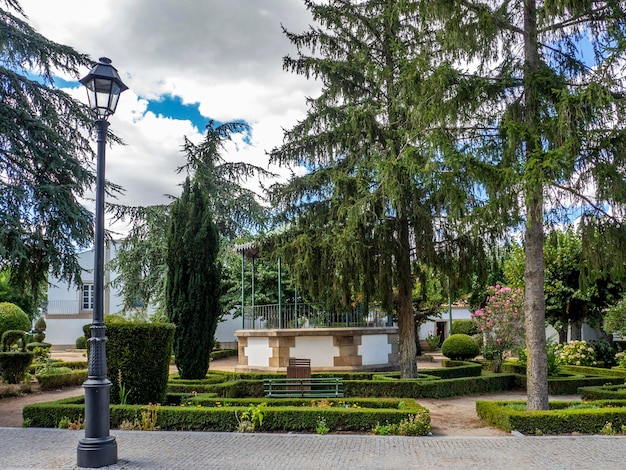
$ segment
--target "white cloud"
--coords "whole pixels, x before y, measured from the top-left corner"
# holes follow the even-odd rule
[[[178,194],[183,177],[174,171],[185,161],[181,149],[184,135],[198,143],[201,137],[191,122],[147,113],[147,99],[157,99],[167,93],[181,97],[184,103],[197,103],[203,116],[221,121],[243,119],[252,125],[251,146],[240,140],[236,149],[231,145],[225,158],[240,161],[247,161],[287,176],[288,169],[269,168],[266,152],[281,143],[284,129],[289,128],[305,115],[305,97],[318,94],[319,84],[282,70],[282,57],[295,51],[281,30],[281,24],[291,31],[300,32],[308,28],[311,19],[302,2],[294,0],[181,0],[174,2],[167,0],[104,0],[88,5],[78,0],[56,0],[52,2],[37,0],[21,0],[21,4],[34,28],[49,39],[70,46],[96,59],[101,56],[109,57],[130,89],[122,95],[117,112],[111,119],[111,129],[125,141],[126,145],[107,148],[106,178],[127,190],[117,201],[135,206],[167,202],[166,194]],[[76,89],[70,92],[81,99],[85,99],[84,90]],[[250,188],[258,188],[257,181],[249,181]]]

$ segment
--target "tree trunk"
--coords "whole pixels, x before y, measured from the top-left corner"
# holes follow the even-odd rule
[[[525,287],[524,308],[526,328],[526,343],[528,351],[527,382],[527,409],[532,410],[548,410],[547,361],[547,351],[545,327],[544,267],[543,248],[543,242],[544,238],[542,217],[543,213],[543,199],[540,192],[532,198],[528,212],[528,216],[525,238],[526,261],[525,272]]]
[[[409,226],[407,217],[399,216],[398,229],[398,246],[396,259],[398,278],[398,287],[397,308],[399,343],[399,357],[401,378],[414,378],[418,376],[417,367],[416,330],[412,302],[412,290],[413,284],[411,272],[410,255]]]
[[[543,177],[539,168],[527,173],[526,200],[527,214],[525,240],[526,263],[525,268],[525,289],[524,306],[526,329],[526,342],[528,350],[527,381],[527,410],[548,410],[547,351],[545,327],[544,258],[543,197]],[[536,0],[524,0],[524,47],[525,51],[524,90],[527,133],[525,137],[525,156],[527,164],[541,157],[541,138],[538,124],[539,118],[539,94],[537,88],[537,75],[540,65],[537,36],[537,23]],[[539,164],[527,166],[536,169]]]

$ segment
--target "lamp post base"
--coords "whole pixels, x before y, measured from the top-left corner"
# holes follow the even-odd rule
[[[88,379],[83,385],[85,392],[85,438],[80,440],[77,449],[77,463],[79,467],[96,468],[117,464],[117,445],[115,437],[109,435],[110,421],[109,403],[111,382],[107,379]],[[92,347],[90,360],[98,356]]]
[[[110,436],[103,438],[85,438],[79,441],[77,452],[77,464],[79,467],[92,468],[98,468],[116,464],[118,460],[116,437]]]

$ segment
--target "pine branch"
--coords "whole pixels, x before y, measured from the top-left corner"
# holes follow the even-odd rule
[[[573,188],[560,185],[554,182],[549,183],[556,188],[564,191],[569,193],[582,200],[590,206],[597,212],[605,216],[609,219],[615,222],[620,222],[619,220],[610,214],[603,208],[593,201],[587,196],[580,193]]]

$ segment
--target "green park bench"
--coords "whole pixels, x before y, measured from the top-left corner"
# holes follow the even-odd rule
[[[343,385],[342,378],[312,378],[273,378],[264,380],[264,395],[268,398],[343,398]]]

